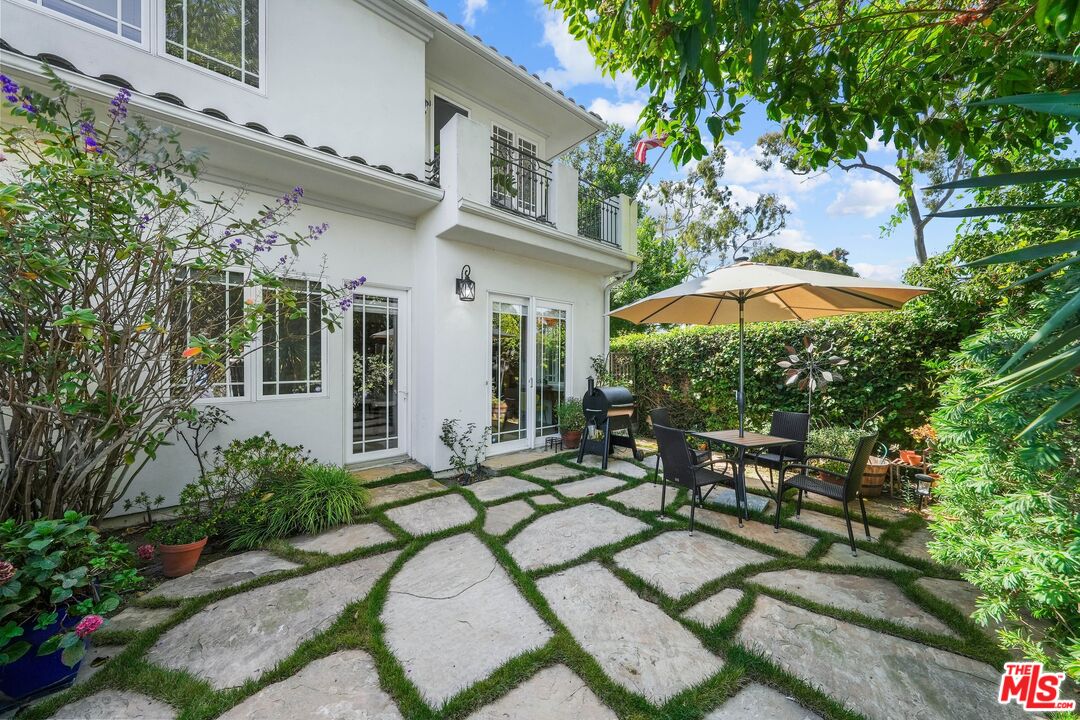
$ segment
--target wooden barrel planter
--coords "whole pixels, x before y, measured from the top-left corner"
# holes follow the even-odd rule
[[[881,496],[884,483],[890,468],[890,464],[887,460],[877,457],[872,456],[869,460],[863,475],[861,487],[861,493],[863,497],[870,498]]]

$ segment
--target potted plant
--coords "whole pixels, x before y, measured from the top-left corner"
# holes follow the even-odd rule
[[[171,578],[185,575],[193,571],[208,540],[208,528],[205,522],[195,518],[184,518],[176,522],[167,525],[159,523],[153,526],[148,534],[148,538],[158,545],[164,575]]]
[[[581,437],[585,424],[585,419],[580,398],[568,397],[557,406],[557,416],[564,449],[575,449],[579,447]]]
[[[90,517],[70,510],[61,519],[32,521],[18,525],[12,518],[0,524],[0,544],[4,559],[0,563],[0,691],[6,699],[21,700],[63,687],[74,681],[91,635],[105,623],[103,616],[119,607],[121,594],[137,587],[141,580],[134,566],[134,554],[120,541],[103,539],[89,523]]]

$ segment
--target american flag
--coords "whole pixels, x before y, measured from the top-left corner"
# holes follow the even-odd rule
[[[636,161],[643,164],[646,163],[646,157],[648,150],[659,147],[663,147],[666,143],[668,138],[668,133],[664,133],[658,136],[646,138],[641,140],[636,144],[634,155]]]

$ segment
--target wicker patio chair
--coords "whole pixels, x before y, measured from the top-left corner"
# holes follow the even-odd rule
[[[796,517],[801,515],[802,496],[804,492],[819,494],[842,502],[852,555],[857,556],[848,503],[857,498],[859,502],[866,538],[871,539],[869,527],[866,517],[865,506],[860,490],[863,475],[877,438],[877,434],[862,436],[858,442],[852,459],[823,455],[808,456],[805,463],[795,463],[785,464],[780,474],[774,529],[778,533],[784,492],[790,488],[798,489]],[[847,472],[843,474],[810,465],[813,460],[833,461],[848,464]]]
[[[760,472],[762,467],[774,470],[779,474],[785,464],[791,462],[802,463],[806,461],[806,442],[809,431],[810,417],[809,413],[778,411],[773,411],[769,435],[792,439],[799,442],[771,449],[767,452],[757,453],[748,452],[745,457],[755,463],[755,472],[763,484],[767,482]]]
[[[687,443],[685,431],[660,425],[654,425],[653,429],[663,463],[661,514],[663,514],[666,503],[666,488],[669,481],[689,489],[691,502],[690,533],[693,533],[695,521],[695,508],[702,505],[705,499],[716,485],[722,485],[733,489],[737,487],[734,466],[727,460],[710,458],[709,465],[694,462],[691,450]],[[717,472],[715,468],[720,463],[726,468],[728,472]],[[708,491],[703,496],[701,490],[708,486]]]
[[[663,407],[659,407],[650,411],[650,419],[653,426],[675,427],[671,420],[669,409]],[[694,464],[699,465],[704,463],[711,464],[712,457],[712,453],[711,449],[701,450],[690,448]],[[656,482],[660,476],[660,455],[658,451],[655,473],[653,481]]]

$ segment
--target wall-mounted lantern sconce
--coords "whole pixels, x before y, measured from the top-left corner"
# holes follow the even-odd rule
[[[475,282],[470,278],[471,268],[467,264],[462,267],[461,276],[456,281],[456,293],[461,301],[475,301]]]

